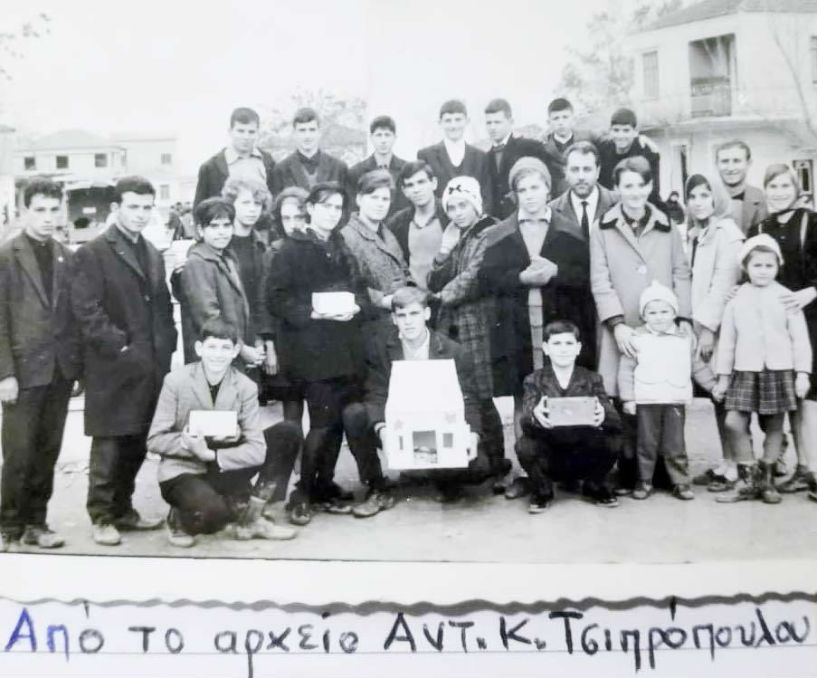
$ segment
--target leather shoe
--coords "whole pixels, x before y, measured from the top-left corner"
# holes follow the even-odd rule
[[[153,530],[162,527],[164,520],[160,518],[156,519],[147,519],[143,517],[136,511],[132,509],[124,515],[114,520],[114,526],[121,531],[140,531]]]

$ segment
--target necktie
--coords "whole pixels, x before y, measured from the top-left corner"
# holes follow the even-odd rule
[[[495,165],[498,172],[501,165],[503,152],[506,144],[498,144],[493,147]]]
[[[587,210],[587,201],[583,200],[582,202],[581,200],[582,208],[581,227],[583,235],[585,239],[589,240],[589,220]]]
[[[693,238],[691,245],[691,250],[690,267],[694,267],[695,258],[699,241],[699,235]]]

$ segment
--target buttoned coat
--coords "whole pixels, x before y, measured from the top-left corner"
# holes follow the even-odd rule
[[[453,165],[443,141],[421,149],[417,153],[417,159],[424,161],[430,165],[437,180],[436,196],[440,199],[450,180],[457,176],[470,176],[478,180],[480,184],[483,203],[483,209],[485,213],[491,214],[493,210],[491,202],[491,185],[488,173],[487,154],[483,151],[469,144],[465,144],[465,152],[462,163],[458,168]]]
[[[148,436],[148,450],[162,457],[158,470],[158,481],[163,482],[184,473],[207,474],[207,464],[181,446],[182,433],[188,425],[190,412],[198,410],[233,411],[237,413],[237,419],[240,436],[236,445],[218,449],[218,467],[222,471],[259,467],[265,462],[266,446],[261,425],[256,384],[233,367],[229,368],[221,381],[214,403],[204,369],[200,361],[175,369],[165,377]]]
[[[624,216],[620,204],[610,209],[602,218],[597,229],[591,230],[591,287],[599,318],[602,323],[616,316],[623,316],[624,322],[634,328],[642,323],[639,314],[639,298],[644,289],[655,280],[673,290],[679,301],[679,317],[691,319],[691,275],[679,231],[670,225],[668,217],[654,206],[650,206],[650,218],[640,238],[636,239]],[[605,388],[612,397],[618,395],[617,378],[620,354],[612,331],[605,323],[601,330],[599,346],[599,373],[603,376]]]
[[[576,214],[571,199],[571,193],[569,188],[559,195],[548,204],[554,212],[562,217],[566,222],[572,226],[577,236],[589,245],[589,241],[584,236],[581,226],[581,216]],[[590,230],[597,226],[602,216],[619,201],[617,194],[600,185],[597,185],[599,192],[599,198],[595,214],[590,226]]]
[[[162,257],[152,244],[146,240],[147,272],[141,269],[131,246],[124,241],[125,236],[114,223],[108,230],[79,249],[76,254],[76,271],[71,290],[72,308],[80,328],[84,345],[85,387],[85,433],[91,436],[117,436],[145,434],[149,427],[164,375],[169,371],[171,357],[176,347],[177,336]]]
[[[249,335],[249,304],[238,273],[238,265],[231,253],[227,252],[221,256],[207,244],[200,242],[193,245],[188,252],[186,263],[180,274],[181,306],[184,350],[186,363],[197,360],[194,348],[202,327],[207,321],[218,318],[234,326],[242,340],[252,343],[255,337]]]
[[[220,197],[224,185],[229,177],[229,168],[226,159],[224,148],[200,166],[194,200],[194,206],[205,199],[212,197]],[[266,181],[268,189],[273,193],[273,172],[275,165],[273,158],[268,152],[258,149],[266,172]]]
[[[21,233],[0,248],[0,379],[11,376],[16,378],[21,389],[49,385],[59,373],[63,379],[72,380],[80,376],[82,358],[79,331],[70,309],[70,285],[75,271],[73,253],[60,243],[52,240],[53,277],[50,298],[46,293],[37,259],[27,235]]]
[[[531,259],[519,228],[518,212],[496,226],[490,235],[479,275],[482,292],[495,297],[495,318],[491,328],[491,352],[495,396],[511,395],[522,396],[523,379],[534,370],[533,351],[540,351],[541,347],[532,345],[528,300],[530,288],[519,281],[519,274],[530,265]],[[576,237],[573,227],[558,214],[552,213],[546,237],[539,254],[557,265],[559,271],[545,286],[541,287],[543,320],[544,324],[557,320],[570,320],[577,324],[583,337],[592,335],[595,320],[588,324],[588,308],[592,309],[589,291],[589,254],[586,244]],[[592,342],[584,342],[581,359],[584,364],[592,361]]]

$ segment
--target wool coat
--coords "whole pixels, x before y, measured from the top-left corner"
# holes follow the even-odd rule
[[[519,228],[517,212],[497,226],[489,236],[483,263],[478,275],[483,294],[495,296],[495,317],[491,329],[491,353],[495,396],[513,395],[521,397],[524,378],[534,370],[533,351],[539,351],[542,347],[532,345],[528,300],[530,288],[519,281],[519,274],[530,265],[531,260]],[[592,316],[589,289],[589,257],[586,243],[577,238],[573,227],[563,217],[552,212],[547,234],[539,254],[557,265],[559,271],[545,286],[541,287],[543,324],[557,320],[571,320],[579,326],[582,337],[593,335],[595,320]],[[592,342],[583,342],[583,353],[579,360],[586,364],[591,364]]]
[[[617,378],[620,355],[613,333],[606,321],[621,315],[626,324],[633,328],[642,324],[639,312],[639,298],[644,289],[655,280],[674,291],[679,303],[679,318],[691,319],[691,275],[679,231],[670,224],[668,217],[654,206],[649,206],[650,218],[640,238],[636,239],[631,228],[626,222],[620,205],[615,205],[602,218],[598,228],[591,231],[591,287],[599,318],[603,324],[599,343],[598,370],[604,380],[605,389],[612,396],[618,395]]]
[[[80,248],[76,254],[76,270],[71,289],[72,308],[81,331],[84,344],[85,390],[85,435],[102,437],[146,434],[149,427],[164,375],[169,371],[171,357],[176,347],[177,335],[162,257],[152,244],[145,241],[147,270],[142,270],[126,237],[115,224],[99,236]]]
[[[238,272],[238,264],[227,249],[222,256],[204,242],[198,242],[191,247],[179,279],[181,291],[180,303],[181,307],[185,362],[193,362],[197,360],[194,347],[202,328],[207,321],[218,318],[234,326],[242,340],[251,343],[255,340],[249,333],[249,305]]]
[[[220,197],[224,185],[229,177],[229,168],[225,156],[226,149],[222,149],[200,166],[194,200],[194,206],[206,199],[212,197]],[[273,172],[275,165],[273,158],[268,152],[258,149],[265,169],[268,189],[273,193]]]
[[[211,395],[209,385],[201,362],[195,362],[175,369],[165,377],[164,382],[149,431],[147,444],[148,450],[162,457],[158,470],[158,482],[163,482],[185,473],[202,475],[207,473],[209,465],[181,446],[182,433],[188,425],[190,413],[197,410],[236,411],[240,438],[234,446],[219,448],[218,453],[218,466],[221,471],[227,471],[258,467],[264,463],[266,455],[266,445],[261,425],[256,384],[233,367],[229,368],[220,385],[214,403]]]
[[[82,360],[79,331],[70,309],[70,287],[75,271],[74,255],[68,248],[52,239],[50,243],[53,266],[53,277],[50,298],[46,292],[38,262],[28,237],[22,232],[0,248],[0,380],[11,376],[16,377],[20,389],[49,385],[58,376],[68,381],[80,377]]]
[[[366,352],[366,375],[363,401],[367,411],[369,421],[372,426],[385,420],[385,411],[392,365],[395,360],[404,360],[403,347],[396,328],[388,333],[381,335],[376,340],[368,344]],[[471,429],[477,434],[481,433],[481,420],[477,395],[473,380],[473,366],[467,353],[460,345],[437,332],[430,330],[429,345],[429,360],[453,359],[464,400],[465,419]]]
[[[464,232],[457,244],[442,261],[436,257],[427,282],[429,291],[438,293],[441,305],[436,326],[437,330],[460,344],[473,363],[474,382],[476,393],[480,400],[489,400],[493,395],[493,385],[490,343],[490,330],[494,316],[494,299],[492,295],[485,294],[479,283],[478,276],[484,257],[491,230],[498,222],[492,217],[486,216]],[[457,227],[453,224],[449,224],[449,230]]]
[[[488,173],[487,154],[483,151],[469,144],[465,144],[465,154],[461,164],[458,168],[453,165],[443,141],[438,143],[421,149],[417,153],[417,158],[429,164],[438,183],[435,193],[437,197],[441,198],[444,190],[451,179],[458,176],[470,176],[478,180],[480,184],[483,203],[483,209],[485,213],[491,214],[493,210],[491,202],[491,185]]]
[[[297,151],[292,153],[276,164],[272,174],[272,192],[276,197],[285,187],[298,186],[308,191],[312,188]],[[345,162],[319,150],[316,182],[337,182],[346,193],[351,200],[352,195],[348,195],[348,168]]]
[[[361,323],[373,315],[367,288],[361,277],[355,259],[336,230],[327,242],[320,241],[310,229],[305,233],[296,232],[284,241],[271,266],[267,278],[267,308],[277,321],[276,345],[283,375],[293,383],[326,380],[340,377],[357,378],[362,376],[363,366]],[[352,292],[361,311],[351,320],[346,322],[312,318],[312,293],[339,291]]]
[[[517,208],[515,197],[509,185],[509,177],[510,171],[516,161],[523,157],[533,157],[541,160],[547,164],[548,156],[543,144],[538,140],[521,137],[517,137],[512,134],[508,139],[501,153],[498,167],[496,158],[497,152],[493,146],[487,153],[486,169],[487,168],[489,194],[487,198],[491,208],[490,214],[500,220],[509,217]]]

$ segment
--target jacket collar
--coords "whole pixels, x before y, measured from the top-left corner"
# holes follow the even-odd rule
[[[447,359],[452,357],[446,347],[443,337],[436,331],[429,329],[429,359]],[[390,362],[404,359],[402,344],[398,332],[397,328],[393,326],[388,333],[386,340],[386,350],[387,356]]]
[[[376,243],[381,240],[376,232],[373,232],[366,223],[364,223],[362,219],[356,211],[355,213],[351,214],[346,226],[343,228],[349,228],[365,239]],[[381,224],[380,229],[385,227]]]
[[[210,388],[202,363],[198,361],[191,366],[192,371],[193,391],[203,409],[229,410],[234,408],[237,397],[237,388],[236,381],[238,372],[234,367],[230,366],[224,376],[214,403],[211,398]]]
[[[124,242],[126,237],[120,230],[116,223],[112,223],[108,228],[104,235],[105,239],[109,242],[116,253],[141,279],[147,280],[151,271],[142,271],[133,251],[133,244]],[[152,252],[147,248],[148,257],[151,269],[153,265]],[[145,238],[141,234],[140,238]]]
[[[190,249],[188,253],[188,257],[198,257],[214,264],[226,275],[232,286],[244,296],[245,294],[238,273],[238,266],[234,255],[227,249],[220,255],[208,245],[203,242],[196,242]]]
[[[617,203],[606,212],[602,217],[600,221],[600,228],[604,230],[614,228],[621,228],[626,225],[627,221],[622,210],[621,203]],[[671,232],[671,225],[666,214],[653,205],[648,203],[650,210],[650,215],[644,231],[646,233],[654,229],[663,232]]]
[[[44,307],[56,306],[56,294],[58,289],[57,280],[59,270],[57,258],[58,249],[56,241],[52,241],[52,256],[54,260],[52,287],[52,302],[50,302],[44,288],[42,275],[31,244],[25,233],[21,233],[13,240],[13,248],[20,266],[30,279]],[[62,262],[62,256],[60,252],[59,262]]]

